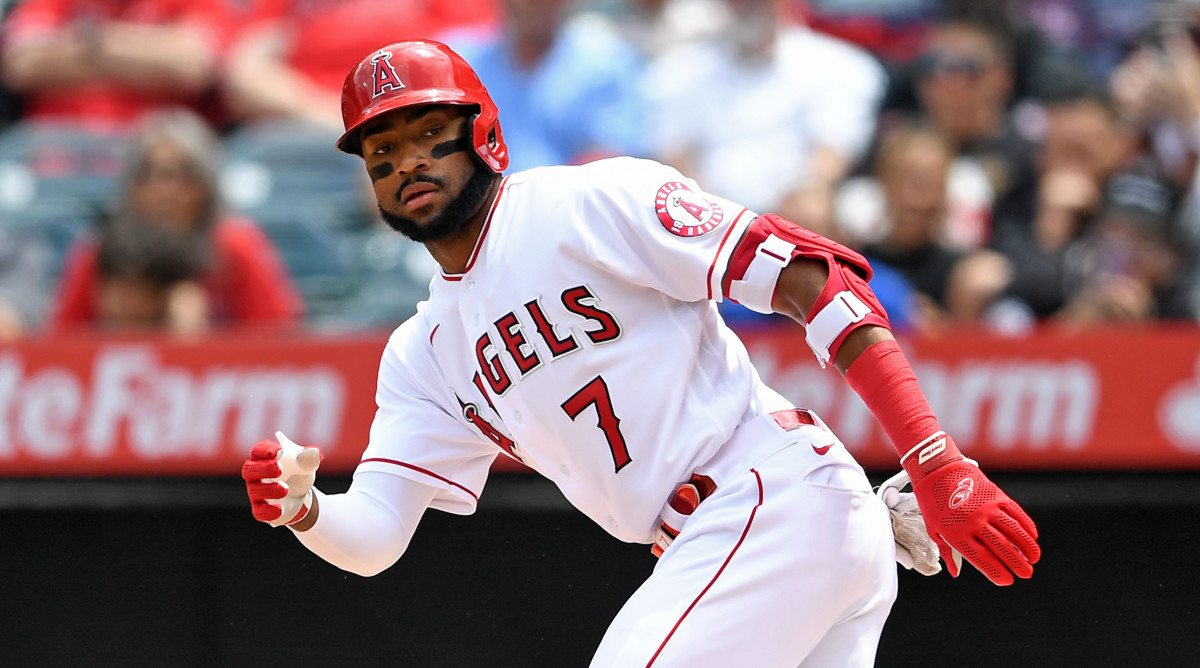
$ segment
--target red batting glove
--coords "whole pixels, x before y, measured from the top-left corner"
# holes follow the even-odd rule
[[[312,506],[312,487],[321,458],[318,448],[305,448],[294,443],[280,432],[276,432],[277,441],[263,440],[253,446],[250,458],[245,461],[242,468],[242,476],[246,483],[253,515],[258,520],[274,526],[292,525],[304,518]]]
[[[943,432],[938,432],[909,451],[900,461],[912,480],[913,491],[923,515],[926,527],[951,575],[957,578],[960,568],[955,553],[959,554],[997,585],[1012,585],[1014,576],[1027,579],[1032,576],[1033,566],[1040,558],[1036,526],[1024,510],[984,475],[975,462],[963,457],[950,437]]]

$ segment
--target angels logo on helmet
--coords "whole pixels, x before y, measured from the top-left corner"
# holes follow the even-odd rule
[[[391,62],[392,54],[386,51],[380,51],[370,58],[370,62],[374,65],[373,78],[373,98],[381,96],[387,91],[404,89],[405,85],[400,80]]]

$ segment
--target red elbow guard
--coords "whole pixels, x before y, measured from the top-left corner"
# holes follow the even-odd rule
[[[733,252],[723,282],[724,296],[753,310],[770,313],[779,272],[792,260],[801,256],[825,261],[829,270],[829,279],[809,312],[806,323],[806,341],[823,367],[835,358],[842,342],[851,331],[866,324],[889,327],[886,312],[867,283],[872,274],[868,262],[862,255],[840,244],[773,214],[766,214],[755,219]]]
[[[806,325],[806,341],[823,367],[836,357],[842,343],[853,330],[865,325],[889,327],[886,312],[865,281],[841,262],[829,262],[829,279],[808,314]]]

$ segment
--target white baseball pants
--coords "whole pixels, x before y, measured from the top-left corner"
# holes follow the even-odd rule
[[[698,507],[649,577],[622,608],[607,631],[592,661],[593,668],[656,666],[697,668],[852,667],[873,665],[879,638],[897,592],[897,568],[890,520],[886,507],[873,493],[861,468],[832,433],[822,426],[803,425],[784,432],[768,418],[754,419],[732,443],[752,435],[755,453],[770,453],[746,469],[720,471],[717,490]]]

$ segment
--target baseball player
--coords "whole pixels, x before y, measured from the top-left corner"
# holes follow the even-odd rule
[[[387,568],[403,554],[426,507],[466,515],[475,509],[494,458],[511,456],[553,481],[572,504],[619,540],[651,544],[659,559],[653,572],[614,619],[593,658],[594,666],[867,666],[873,663],[879,636],[897,592],[896,549],[889,511],[847,449],[813,412],[795,407],[761,381],[739,339],[721,322],[715,303],[728,298],[759,311],[785,313],[806,326],[806,342],[822,364],[834,364],[868,405],[895,445],[935,549],[955,577],[960,555],[1000,586],[1029,576],[1040,555],[1034,523],[941,430],[867,282],[872,272],[860,254],[775,216],[758,214],[703,189],[670,167],[649,160],[614,158],[579,166],[545,167],[503,176],[509,158],[495,106],[469,65],[442,43],[413,41],[389,45],[363,59],[346,78],[342,101],[345,130],[337,148],[363,157],[383,216],[392,227],[426,246],[441,268],[417,314],[394,331],[383,353],[369,442],[346,493],[327,496],[313,487],[320,452],[293,444],[282,434],[254,446],[242,469],[256,519],[289,527],[305,547],[338,567],[369,577]]]

